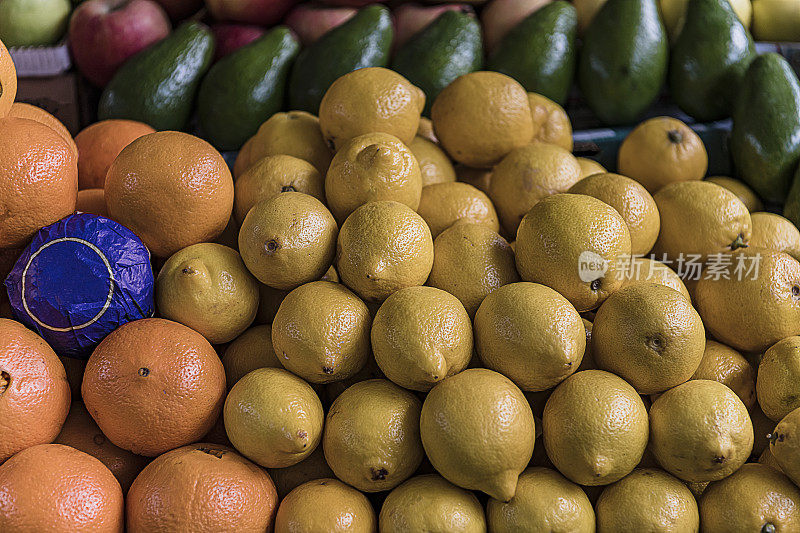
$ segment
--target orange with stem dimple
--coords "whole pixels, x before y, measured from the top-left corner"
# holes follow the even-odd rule
[[[212,346],[197,332],[179,323],[157,318],[132,321],[115,330],[100,343],[87,362],[81,390],[86,407],[102,431],[115,445],[139,455],[156,456],[172,449],[195,442],[209,431],[219,416],[225,398],[226,386],[224,368]]]
[[[122,533],[124,524],[124,504],[122,490],[111,472],[98,459],[71,447],[59,444],[42,444],[25,449],[11,458],[0,467],[0,532],[89,531],[100,533]]]
[[[139,236],[152,253],[158,257],[167,257],[185,247],[202,242],[211,242],[221,234],[228,223],[233,207],[234,189],[232,176],[222,156],[207,142],[195,136],[175,131],[165,131],[146,135],[137,139],[123,149],[109,168],[105,184],[105,197],[110,218],[126,226]]]
[[[72,213],[75,209],[77,193],[77,173],[76,156],[61,136],[53,129],[33,120],[11,117],[0,118],[0,248],[22,248],[36,231]]]
[[[51,443],[57,435],[67,415],[70,402],[70,391],[64,368],[57,356],[44,340],[18,322],[0,318],[0,436],[0,463],[23,449],[39,444]]]

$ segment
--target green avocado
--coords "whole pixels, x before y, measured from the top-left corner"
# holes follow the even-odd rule
[[[768,53],[754,59],[743,77],[733,111],[733,124],[730,143],[734,166],[741,179],[753,188],[758,195],[768,202],[783,203],[789,191],[793,174],[800,159],[800,84],[792,68],[784,58],[774,53]]]
[[[428,116],[434,100],[443,89],[459,76],[482,69],[483,51],[481,28],[475,16],[470,13],[457,11],[446,11],[418,33],[413,36],[396,52],[392,66],[394,70],[406,77],[413,84],[422,89],[426,96],[426,105],[423,113]]]
[[[728,0],[689,0],[684,28],[673,47],[670,58],[670,86],[672,97],[683,111],[700,121],[714,121],[730,116],[735,98],[744,73],[755,56],[755,48],[752,38],[733,10]]]
[[[488,61],[488,69],[500,72],[512,77],[522,84],[527,91],[538,93],[562,105],[566,100],[574,79],[577,60],[576,36],[577,32],[577,16],[575,8],[569,3],[563,0],[556,0],[534,12],[511,30],[500,42]]]
[[[262,123],[282,108],[286,81],[291,64],[299,51],[300,45],[289,29],[283,26],[278,26],[262,37],[223,58],[211,68],[203,80],[198,95],[198,114],[201,128],[207,139],[220,150],[238,150],[247,139],[254,135]]]
[[[637,121],[652,104],[659,94],[666,80],[668,61],[668,43],[655,0],[608,0],[596,15],[586,32],[579,60],[578,73],[579,86],[589,106],[603,123],[611,125],[631,124]]]
[[[164,39],[139,52],[120,68],[102,93],[98,110],[98,119],[131,119],[146,123],[158,130],[181,130],[185,128],[192,112],[198,85],[211,64],[214,52],[214,39],[208,28],[201,23],[187,22],[180,26]]]
[[[361,9],[358,13],[346,22],[325,34],[311,45],[300,52],[292,69],[289,85],[289,101],[291,109],[306,111],[314,114],[318,113],[320,103],[329,86],[338,78],[354,70],[367,67],[385,67],[388,63],[393,34],[392,20],[388,9],[382,5],[374,4]]]

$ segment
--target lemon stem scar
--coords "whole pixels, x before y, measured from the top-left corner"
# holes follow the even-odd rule
[[[670,130],[667,135],[671,143],[676,144],[680,144],[683,140],[683,135],[680,131],[676,130]]]
[[[736,238],[731,244],[730,246],[731,250],[735,250],[739,248],[744,248],[748,247],[747,243],[745,242],[743,234],[739,234]]]
[[[4,393],[7,389],[10,383],[10,376],[7,372],[3,371],[0,371],[0,394]]]
[[[138,375],[142,377],[146,377],[149,375],[150,371],[148,368],[144,367],[143,367],[138,370]]]

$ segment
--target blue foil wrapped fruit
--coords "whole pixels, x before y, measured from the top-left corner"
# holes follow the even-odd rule
[[[85,213],[76,213],[38,231],[17,261],[4,283],[16,318],[44,338],[59,355],[87,359],[95,346],[114,329],[127,322],[152,316],[154,312],[154,280],[149,251],[132,231],[107,218]]]

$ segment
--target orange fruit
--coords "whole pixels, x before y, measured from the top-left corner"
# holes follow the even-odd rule
[[[148,465],[135,480],[127,495],[127,529],[129,533],[163,531],[270,531],[278,502],[276,489],[268,473],[227,447],[203,443],[175,449],[160,456]]]
[[[124,523],[124,507],[123,494],[119,484],[111,472],[98,459],[73,448],[59,444],[42,444],[23,450],[4,463],[0,468],[0,530],[5,532],[28,531],[32,532],[63,531],[123,532]]]
[[[104,190],[101,188],[94,188],[90,189],[78,190],[77,196],[76,211],[93,214],[101,216],[108,217],[108,213],[105,201]]]
[[[5,117],[14,101],[16,96],[17,88],[17,79],[15,66],[9,52],[1,40],[0,42],[0,118]]]
[[[234,193],[233,181],[225,160],[209,143],[197,137],[182,132],[164,131],[140,137],[124,148],[109,168],[105,185],[105,197],[110,217],[134,231],[156,257],[167,257],[181,249],[194,244],[213,241],[225,228],[232,212]]]
[[[98,122],[87,127],[80,132],[75,137],[78,153],[78,169],[79,189],[103,188],[109,167],[122,150],[133,141],[142,136],[157,131],[145,123],[131,120],[112,119]]]
[[[53,115],[41,108],[26,103],[18,102],[14,102],[11,107],[7,116],[12,117],[33,120],[51,128],[63,138],[72,151],[76,158],[78,157],[78,150],[72,135],[62,122]]]
[[[0,436],[0,463],[23,449],[39,444],[51,443],[57,435],[68,413],[71,395],[64,368],[57,356],[45,341],[19,323],[9,319],[0,319]]]
[[[0,248],[23,247],[27,241],[38,229],[55,222],[72,213],[75,209],[77,192],[77,172],[76,157],[61,136],[51,128],[33,120],[10,117],[0,118],[0,206]]]
[[[69,413],[59,435],[55,439],[55,443],[67,445],[90,455],[101,461],[112,473],[116,477],[122,488],[126,492],[137,475],[150,462],[147,458],[133,454],[114,445],[102,432],[90,415],[81,401],[74,401],[71,406]]]
[[[88,360],[82,385],[82,396],[88,410],[104,434],[116,445],[139,455],[154,456],[198,440],[210,430],[220,414],[226,393],[225,375],[222,363],[211,345],[198,333],[182,324],[159,318],[150,318],[127,323],[114,331],[99,344]]]

